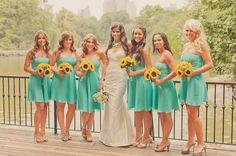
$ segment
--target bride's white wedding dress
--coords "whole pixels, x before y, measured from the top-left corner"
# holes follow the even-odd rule
[[[105,82],[105,87],[106,93],[107,91],[109,95],[109,99],[108,104],[105,105],[104,117],[101,132],[100,141],[106,145],[111,146],[126,146],[131,145],[134,141],[134,136],[133,125],[130,118],[127,107],[125,96],[126,91],[127,75],[125,69],[121,69],[119,66],[119,62],[121,58],[125,57],[125,52],[120,50],[121,51],[112,52],[114,51],[109,50],[108,52],[109,64],[107,68]]]

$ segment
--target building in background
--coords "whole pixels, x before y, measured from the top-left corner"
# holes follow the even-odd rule
[[[78,11],[78,15],[81,16],[87,17],[91,16],[90,9],[91,8],[87,5],[84,9],[79,9]]]
[[[108,12],[125,11],[129,14],[130,18],[134,18],[136,15],[136,7],[134,3],[129,0],[104,0],[103,5],[103,14],[104,14]]]

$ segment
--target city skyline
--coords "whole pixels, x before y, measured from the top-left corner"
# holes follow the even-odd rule
[[[91,16],[93,16],[97,18],[97,19],[101,18],[101,17],[103,13],[103,4],[104,0],[86,0],[88,1],[80,0],[48,0],[48,4],[53,6],[53,12],[57,12],[63,8],[65,8],[76,14],[78,14],[79,11],[82,10],[88,6],[90,11]],[[160,0],[129,0],[135,4],[136,11],[137,9],[136,15],[138,15],[141,10],[147,5],[160,5],[160,6],[165,8],[168,7],[172,7],[181,8],[185,5],[186,1],[187,0],[164,0],[166,1]]]

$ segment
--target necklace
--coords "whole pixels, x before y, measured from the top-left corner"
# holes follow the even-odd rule
[[[118,42],[113,41],[112,46],[112,47],[119,48],[117,47],[121,46],[121,42],[122,41]]]

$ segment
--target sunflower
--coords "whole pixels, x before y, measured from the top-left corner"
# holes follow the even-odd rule
[[[179,63],[176,68],[176,72],[177,76],[183,79],[183,78],[191,76],[193,71],[193,68],[191,63],[186,61],[183,61]]]
[[[45,76],[50,76],[52,73],[51,66],[49,64],[45,63],[40,63],[37,67],[37,71],[40,75]]]
[[[148,70],[147,69],[144,73],[144,79],[146,80],[150,80],[150,74]]]
[[[94,71],[95,67],[94,68],[94,64],[90,63],[89,66],[90,71]]]
[[[93,65],[90,61],[85,60],[81,62],[80,66],[81,70],[86,71],[94,71],[95,69],[94,63]]]
[[[120,68],[125,68],[127,66],[127,62],[126,58],[122,58],[119,63]]]
[[[160,70],[154,67],[150,67],[152,68],[149,68],[150,78],[151,80],[155,80],[161,73]]]
[[[66,73],[66,74],[72,72],[73,68],[69,63],[65,62],[61,63],[58,67],[59,71]]]
[[[185,77],[184,76],[184,74],[182,70],[178,69],[176,71],[177,76],[181,78]]]
[[[191,70],[193,69],[186,69],[184,72],[185,75],[189,77],[190,76],[191,76],[193,71]]]

